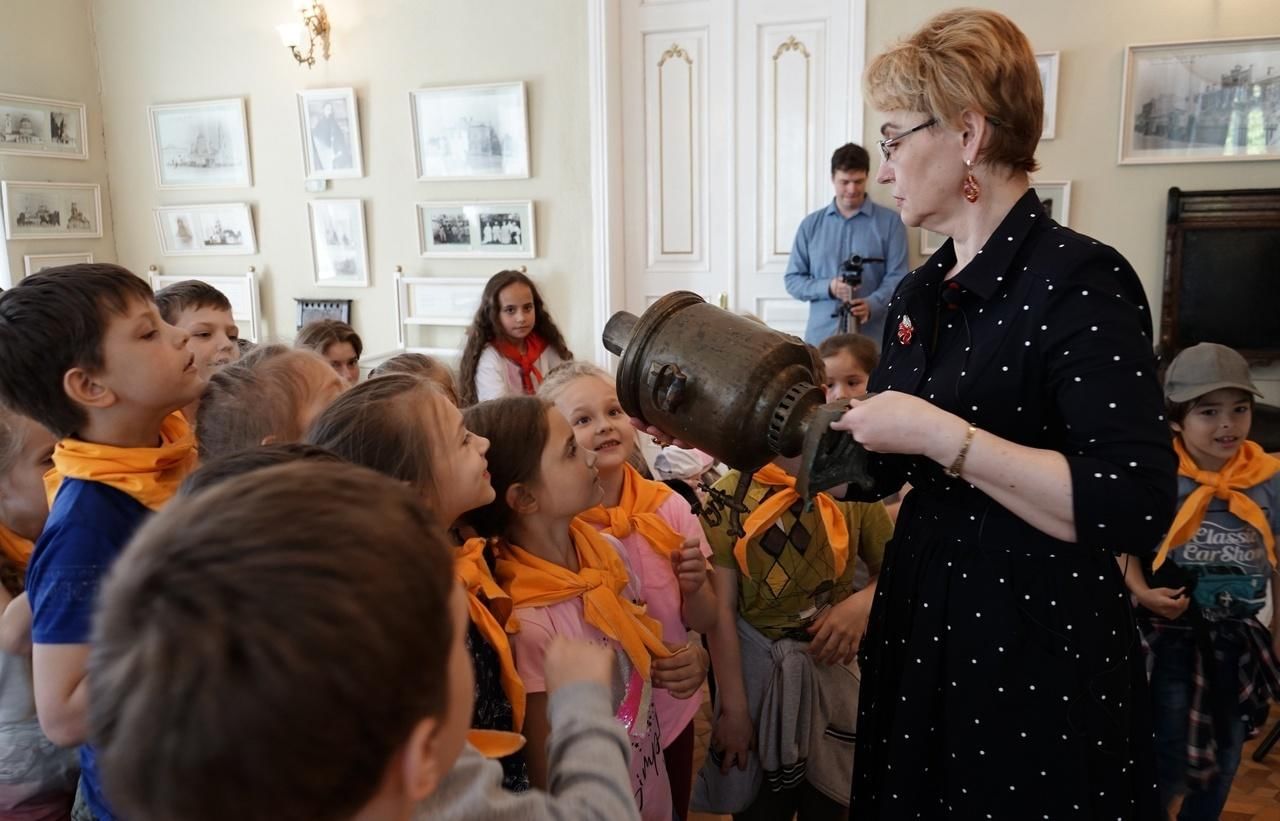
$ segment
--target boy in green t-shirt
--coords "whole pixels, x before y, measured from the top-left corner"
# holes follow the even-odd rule
[[[885,544],[894,530],[883,503],[839,502],[822,493],[807,508],[794,489],[793,460],[781,458],[752,475],[740,518],[747,535],[737,539],[730,535],[730,506],[742,476],[733,470],[714,486],[702,514],[703,527],[713,552],[714,578],[721,613],[711,646],[718,690],[710,763],[702,771],[696,792],[712,810],[734,813],[735,820],[788,817],[833,819],[846,817],[857,697],[855,655],[867,622]],[[789,733],[804,717],[761,714],[782,704],[774,691],[795,686],[790,654],[806,654],[815,674],[799,678],[820,688],[824,725],[818,735],[808,734],[810,749],[778,755],[772,744],[772,736]],[[871,577],[869,584],[859,590],[854,579],[859,558]],[[821,770],[834,773],[830,789]],[[849,759],[836,764],[830,753]],[[768,784],[760,786],[759,768]]]

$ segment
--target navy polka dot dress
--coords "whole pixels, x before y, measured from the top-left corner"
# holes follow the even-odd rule
[[[861,658],[863,672],[851,817],[861,819],[1129,819],[1157,817],[1149,709],[1139,641],[1115,553],[1150,553],[1173,517],[1176,467],[1152,350],[1152,317],[1136,273],[1115,250],[1053,223],[1033,190],[1023,196],[972,263],[948,282],[943,278],[956,261],[951,242],[904,279],[889,307],[881,361],[869,389],[914,394],[1007,440],[1063,453],[1069,462],[1078,544],[1065,543],[1039,532],[962,479],[946,478],[942,466],[922,457],[875,457],[882,493],[911,482],[882,570]]]

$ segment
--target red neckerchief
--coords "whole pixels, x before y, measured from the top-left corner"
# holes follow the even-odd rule
[[[535,332],[531,332],[525,339],[525,350],[523,355],[519,349],[504,337],[496,338],[492,343],[499,354],[519,367],[523,391],[527,395],[534,395],[537,387],[534,381],[535,376],[539,384],[544,377],[534,364],[547,347],[547,343]]]

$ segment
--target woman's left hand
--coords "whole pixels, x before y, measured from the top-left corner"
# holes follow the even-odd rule
[[[850,409],[838,420],[831,424],[831,429],[849,432],[857,442],[872,452],[927,455],[942,442],[962,440],[966,422],[919,397],[894,391],[887,391],[863,400],[850,400]]]

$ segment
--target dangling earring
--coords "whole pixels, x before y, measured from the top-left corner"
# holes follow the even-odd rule
[[[972,171],[972,161],[966,161],[968,172],[963,182],[963,193],[966,200],[970,203],[974,203],[979,199],[981,192],[981,187],[974,175]]]

